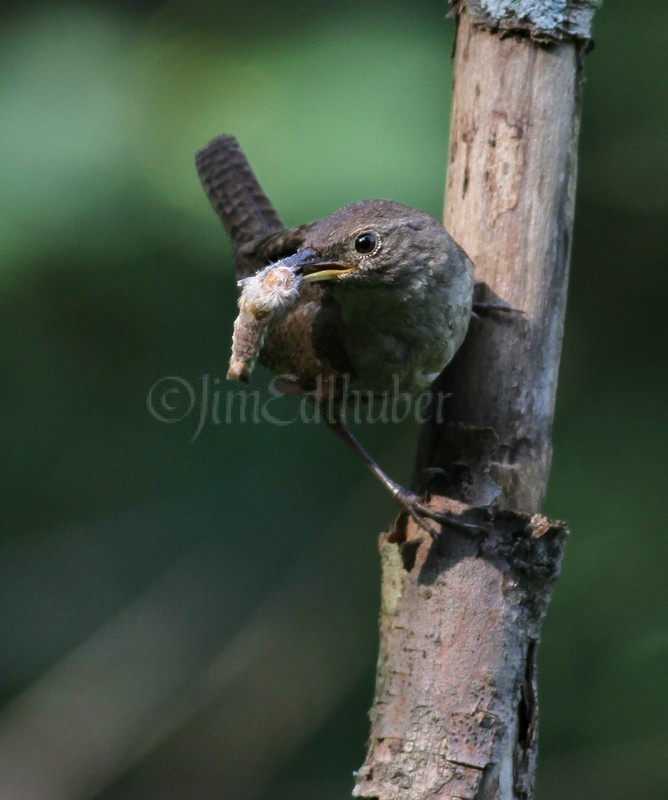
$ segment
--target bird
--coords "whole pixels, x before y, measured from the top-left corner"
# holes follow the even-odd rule
[[[390,478],[345,425],[345,407],[348,391],[375,397],[391,392],[417,393],[427,388],[451,360],[466,336],[472,311],[474,282],[472,261],[436,217],[389,199],[365,200],[346,205],[321,220],[287,228],[261,186],[236,138],[225,134],[213,139],[195,155],[196,168],[203,188],[233,243],[237,279],[242,282],[269,266],[288,265],[301,279],[298,301],[268,324],[259,353],[259,361],[277,377],[277,385],[284,394],[306,395],[328,409],[322,418],[368,467],[419,526],[433,535],[437,532],[428,521],[470,527],[453,516],[433,509],[417,494]]]

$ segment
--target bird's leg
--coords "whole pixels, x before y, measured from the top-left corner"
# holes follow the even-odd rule
[[[426,522],[425,518],[433,520],[444,525],[449,525],[470,532],[479,530],[478,526],[464,521],[453,515],[439,512],[424,503],[416,493],[400,485],[387,475],[346,426],[341,416],[340,407],[329,408],[329,413],[324,414],[324,418],[332,431],[349,446],[396,499],[416,523],[421,528],[434,537],[438,532]]]

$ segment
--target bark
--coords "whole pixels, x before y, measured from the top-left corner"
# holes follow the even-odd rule
[[[471,18],[459,8],[445,227],[473,258],[477,278],[485,282],[482,300],[507,303],[523,313],[492,311],[473,323],[463,348],[435,388],[452,394],[445,407],[446,423],[434,417],[423,427],[416,462],[416,480],[424,486],[425,467],[438,466],[444,471],[429,483],[433,503],[479,524],[478,535],[447,529],[433,541],[412,525],[381,537],[382,583],[381,644],[368,754],[358,774],[353,796],[383,800],[528,800],[533,794],[537,738],[536,665],[541,626],[560,566],[567,530],[538,514],[546,488],[551,456],[550,436],[562,336],[572,229],[582,56],[590,33],[584,23],[565,41],[563,19],[549,37],[534,15],[530,32],[524,24],[508,36],[508,17],[489,18],[491,6],[522,6],[521,0],[505,3],[475,2]],[[592,3],[527,3],[523,6],[581,10]]]
[[[477,25],[496,31],[524,32],[537,42],[548,43],[576,39],[586,42],[590,41],[592,17],[601,0],[456,0],[450,4],[458,8],[465,7],[472,21]]]
[[[565,530],[559,523],[551,523],[537,515],[532,520],[512,512],[498,512],[491,531],[478,539],[451,531],[431,545],[410,535],[402,550],[385,539],[381,542],[383,585],[381,616],[381,643],[375,699],[371,714],[372,732],[367,760],[358,774],[354,796],[387,800],[444,800],[452,798],[527,798],[531,796],[536,744],[536,657],[542,619],[559,566]],[[407,548],[413,548],[414,563],[407,562]]]

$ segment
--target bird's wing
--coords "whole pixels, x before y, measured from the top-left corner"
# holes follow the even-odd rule
[[[235,260],[237,277],[242,278],[252,275],[269,264],[287,256],[294,254],[302,246],[305,235],[312,223],[293,228],[284,228],[258,240],[253,240],[238,246],[235,250]]]
[[[244,249],[250,252],[252,250],[258,260],[265,265],[294,254],[303,246],[306,235],[315,223],[308,223],[292,228],[285,228],[253,242],[248,244]]]

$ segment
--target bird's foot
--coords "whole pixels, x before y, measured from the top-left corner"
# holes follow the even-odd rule
[[[463,520],[460,516],[436,510],[428,505],[415,493],[398,485],[395,494],[396,499],[417,525],[434,539],[441,533],[443,527],[450,527],[469,534],[480,534],[481,526],[477,524]],[[432,521],[438,523],[442,527],[438,528],[429,522]]]

